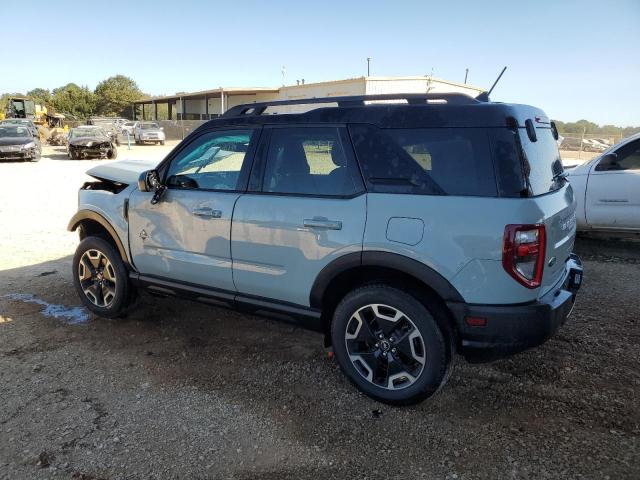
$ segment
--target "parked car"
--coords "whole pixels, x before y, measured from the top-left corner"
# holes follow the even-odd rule
[[[162,127],[156,122],[137,122],[134,128],[134,135],[136,144],[142,144],[148,142],[158,143],[164,146],[165,142],[165,135]]]
[[[570,170],[569,179],[578,202],[576,211],[578,230],[585,230],[640,231],[640,134],[636,134],[611,147],[599,156]]]
[[[609,145],[605,145],[595,139],[584,139],[583,142],[583,149],[584,151],[595,152],[601,152],[607,149]]]
[[[117,157],[117,147],[112,137],[105,132],[101,127],[97,126],[83,125],[70,130],[67,143],[67,152],[70,159],[82,159],[92,157],[96,157],[114,159]]]
[[[113,143],[115,143],[118,147],[120,144],[118,136],[120,131],[116,123],[117,119],[109,117],[93,117],[87,120],[87,125],[100,127],[111,139]]]
[[[486,361],[537,346],[553,335],[570,314],[582,279],[582,265],[573,253],[576,199],[563,171],[556,143],[557,132],[542,110],[527,106],[485,102],[460,94],[430,94],[326,98],[242,105],[196,129],[156,167],[138,162],[119,162],[91,169],[87,173],[99,180],[86,183],[79,193],[79,209],[69,223],[69,231],[79,229],[81,241],[73,260],[73,281],[83,304],[98,316],[117,317],[128,308],[137,288],[147,288],[162,295],[182,295],[208,303],[296,320],[323,333],[345,375],[362,391],[377,400],[393,404],[416,403],[436,393],[448,379],[457,352],[474,361]],[[301,114],[265,115],[270,107],[337,102],[337,107],[319,107]]]
[[[138,122],[134,121],[128,121],[123,123],[119,126],[121,134],[126,135],[127,133],[131,136],[133,136],[135,127],[136,126]]]
[[[37,127],[31,119],[21,118],[8,118],[0,121],[0,125],[19,125],[26,126],[30,131],[33,136],[39,137],[39,133]]]
[[[27,125],[3,122],[0,125],[0,160],[27,160],[35,162],[39,161],[41,157],[41,144],[38,135],[34,135]]]

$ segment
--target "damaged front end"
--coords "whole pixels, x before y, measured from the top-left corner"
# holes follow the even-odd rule
[[[70,142],[68,147],[70,155],[74,158],[82,159],[87,158],[103,158],[114,159],[117,155],[117,150],[115,145],[109,141],[77,141],[75,142]]]

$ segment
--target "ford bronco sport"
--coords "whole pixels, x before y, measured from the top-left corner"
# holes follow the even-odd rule
[[[329,98],[242,105],[203,125],[188,136],[157,166],[131,161],[99,166],[87,172],[98,180],[86,183],[79,192],[79,210],[67,227],[79,231],[81,241],[73,261],[73,281],[83,304],[100,317],[121,316],[141,287],[163,295],[181,295],[204,302],[297,320],[324,333],[343,372],[360,390],[379,401],[395,404],[415,403],[432,395],[445,384],[457,353],[472,361],[486,361],[542,344],[569,316],[582,278],[581,262],[572,252],[575,233],[575,199],[560,162],[554,126],[541,110],[528,106],[496,103],[456,94],[427,94]]]

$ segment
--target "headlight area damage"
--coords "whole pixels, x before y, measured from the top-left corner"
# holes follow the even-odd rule
[[[77,159],[92,158],[98,157],[101,158],[115,159],[117,156],[117,148],[113,142],[107,141],[84,140],[80,139],[76,140],[70,140],[68,147],[70,156]]]

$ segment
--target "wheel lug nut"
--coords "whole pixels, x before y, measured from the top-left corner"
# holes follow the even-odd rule
[[[397,348],[392,348],[391,352],[392,350],[392,354],[393,352],[395,354],[397,350],[395,349]]]
[[[392,342],[394,342],[394,337],[390,337],[389,341]]]
[[[379,343],[376,343],[375,346],[377,349],[379,347]]]
[[[384,338],[383,334],[379,334],[379,338],[382,339]]]

